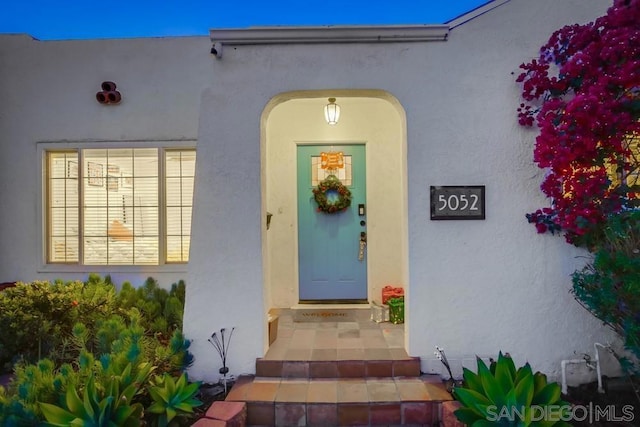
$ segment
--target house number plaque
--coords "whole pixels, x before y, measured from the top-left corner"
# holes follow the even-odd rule
[[[485,186],[430,186],[430,206],[431,220],[485,220]]]

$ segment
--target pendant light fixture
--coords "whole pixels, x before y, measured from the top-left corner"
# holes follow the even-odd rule
[[[324,109],[325,119],[329,125],[334,125],[338,122],[340,115],[340,107],[335,101],[337,100],[334,98],[328,98],[329,104],[325,105]]]

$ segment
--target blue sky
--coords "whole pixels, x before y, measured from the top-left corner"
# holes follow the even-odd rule
[[[274,0],[270,1],[238,0],[207,1],[199,0],[140,0],[99,2],[90,0],[81,1],[51,0],[6,0],[0,14],[0,33],[27,33],[42,40],[171,36],[207,35],[210,28],[241,28],[251,26],[276,25],[347,25],[370,24],[436,24],[443,23],[483,4],[489,0],[332,0],[312,1]]]

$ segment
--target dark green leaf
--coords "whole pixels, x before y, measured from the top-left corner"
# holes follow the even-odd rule
[[[473,410],[469,408],[463,407],[454,411],[454,414],[459,421],[467,425],[472,425],[476,420],[481,419],[479,415]]]
[[[536,405],[545,405],[554,404],[560,399],[561,395],[561,391],[560,386],[556,383],[550,383],[543,387],[533,398],[532,403]]]
[[[478,375],[477,375],[472,371],[466,368],[463,368],[463,374],[464,384],[466,388],[482,393],[485,393],[480,379]]]
[[[489,399],[482,394],[472,390],[461,388],[456,388],[456,397],[459,402],[465,407],[470,409],[480,417],[484,416],[483,412],[476,409],[476,405],[481,405],[488,406],[493,404]]]

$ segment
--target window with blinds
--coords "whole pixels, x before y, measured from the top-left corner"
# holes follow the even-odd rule
[[[52,263],[71,263],[89,265],[156,265],[166,263],[183,263],[188,262],[196,153],[193,149],[120,148],[116,149],[81,149],[74,151],[47,151],[47,262]]]
[[[78,156],[77,152],[57,152],[48,154],[48,158],[46,171],[48,192],[47,208],[48,214],[48,257],[50,261],[60,263],[77,263],[79,258],[79,177]]]
[[[166,262],[188,262],[189,252],[192,209],[194,187],[195,165],[195,151],[174,150],[166,152],[165,159],[165,194],[166,242]]]

